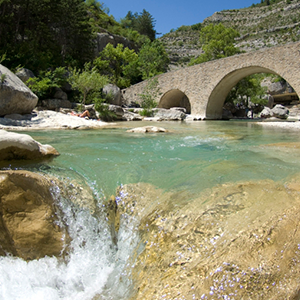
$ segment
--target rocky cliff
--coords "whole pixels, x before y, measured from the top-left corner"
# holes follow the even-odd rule
[[[187,64],[191,57],[197,56],[202,53],[201,46],[199,42],[199,34],[201,27],[205,26],[211,23],[221,23],[226,26],[235,28],[240,34],[240,38],[236,40],[236,45],[243,51],[248,52],[285,43],[299,41],[300,39],[300,0],[296,0],[288,1],[284,0],[279,3],[260,7],[254,6],[247,8],[231,10],[226,10],[218,12],[207,18],[201,23],[190,26],[182,26],[175,31],[167,34],[160,38],[169,53],[172,64],[171,68],[183,66]]]

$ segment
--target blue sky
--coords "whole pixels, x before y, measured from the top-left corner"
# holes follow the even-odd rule
[[[190,25],[202,22],[207,17],[211,16],[214,12],[229,9],[236,9],[248,7],[255,3],[260,3],[260,0],[228,0],[230,1],[222,0],[182,0],[103,0],[101,1],[110,10],[109,14],[114,16],[117,21],[125,17],[128,11],[136,12],[140,13],[145,8],[153,17],[156,21],[155,28],[158,33],[164,34],[170,32],[171,29],[176,29],[182,25]]]

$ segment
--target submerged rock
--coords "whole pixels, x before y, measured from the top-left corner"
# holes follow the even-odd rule
[[[128,130],[127,131],[127,132],[142,133],[154,133],[163,132],[167,132],[167,130],[161,127],[151,126],[146,126],[142,127],[139,127]]]
[[[196,199],[186,191],[175,193],[166,193],[150,185],[142,184],[121,186],[116,199],[120,216],[119,224],[129,219],[138,220],[140,237],[145,248],[135,250],[139,254],[134,261],[130,276],[135,283],[136,299],[164,298],[173,299],[177,297],[188,299],[225,299],[229,298],[242,299],[296,299],[299,290],[298,277],[300,270],[300,195],[299,197],[300,185],[299,175],[285,185],[276,183],[270,180],[224,184],[205,191]]]
[[[29,135],[10,132],[5,131],[0,129],[0,161],[9,160],[22,159],[26,159],[30,160],[37,159],[53,157],[59,155],[58,151],[50,145],[43,145],[36,141],[31,137]]]
[[[60,256],[64,251],[69,241],[69,236],[67,230],[58,225],[58,219],[57,215],[60,213],[56,205],[50,190],[52,186],[51,182],[42,176],[31,172],[23,171],[0,171],[0,241],[1,245],[0,250],[0,255],[4,256],[9,253],[27,260],[38,259],[45,256]]]

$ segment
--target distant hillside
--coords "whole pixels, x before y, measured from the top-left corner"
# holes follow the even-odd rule
[[[254,51],[263,48],[300,40],[300,0],[266,1],[260,4],[254,5],[248,8],[232,10],[226,10],[218,12],[207,18],[201,23],[190,26],[182,26],[175,31],[169,33],[160,38],[164,44],[170,56],[172,68],[184,66],[192,57],[202,54],[201,45],[199,42],[199,32],[202,27],[212,23],[221,23],[226,26],[235,28],[240,33],[241,37],[236,41],[236,45],[242,50],[246,52]]]

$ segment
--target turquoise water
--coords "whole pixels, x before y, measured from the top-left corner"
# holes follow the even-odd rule
[[[210,188],[222,183],[266,179],[283,182],[300,171],[300,137],[297,131],[289,131],[276,128],[266,128],[251,122],[203,122],[189,123],[170,122],[153,123],[135,122],[121,123],[113,128],[106,128],[99,130],[78,131],[72,130],[27,132],[35,139],[43,144],[50,144],[58,150],[61,155],[49,162],[34,164],[23,164],[22,168],[34,171],[40,171],[51,174],[59,178],[75,179],[80,183],[86,182],[93,190],[97,198],[99,207],[112,195],[121,184],[137,183],[142,182],[151,184],[166,191],[177,192],[184,191],[185,199],[175,198],[171,201],[184,201],[195,198],[205,189]],[[54,257],[46,257],[36,261],[26,262],[21,259],[9,256],[0,258],[0,299],[46,299],[53,300],[62,299],[66,300],[114,299],[129,299],[133,286],[126,268],[131,267],[130,261],[135,249],[143,250],[138,228],[140,223],[133,217],[121,219],[117,245],[113,244],[109,226],[102,214],[91,215],[89,211],[75,207],[65,199],[60,199],[58,191],[57,198],[61,200],[61,206],[68,224],[72,240],[71,251],[67,261],[62,261]],[[168,129],[169,133],[147,134],[126,133],[127,129],[146,125],[160,126]],[[18,167],[12,163],[11,168]],[[196,209],[201,209],[201,204]]]
[[[157,124],[136,122],[137,123],[121,123],[118,128],[87,131],[51,131],[29,132],[31,136],[43,144],[49,144],[55,147],[61,155],[50,163],[47,171],[59,176],[68,174],[71,178],[75,173],[83,177],[93,188],[107,196],[114,194],[117,187],[121,184],[143,182],[150,183],[165,190],[188,190],[192,193],[198,193],[202,190],[224,182],[268,178],[276,181],[298,172],[300,166],[299,151],[285,152],[275,147],[264,147],[265,144],[300,142],[300,138],[296,131],[289,131],[272,128],[265,128],[250,122],[195,122],[190,124],[182,123],[161,123]],[[163,127],[169,130],[169,133],[147,134],[126,133],[127,129],[144,125],[154,125]]]

